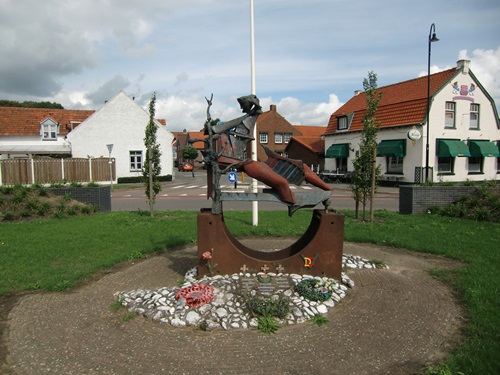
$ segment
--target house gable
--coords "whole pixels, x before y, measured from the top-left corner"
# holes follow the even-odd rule
[[[108,156],[109,152],[107,145],[113,144],[111,156],[116,159],[117,177],[140,176],[146,152],[144,143],[145,129],[149,121],[149,113],[121,91],[66,137],[72,146],[72,157],[91,157]],[[172,147],[173,135],[159,122],[155,120],[157,127],[157,141],[160,146],[161,155],[160,159],[162,174],[172,174]]]
[[[288,142],[292,136],[301,134],[294,126],[278,113],[276,105],[271,105],[270,110],[260,115],[257,120],[257,141],[260,146],[261,143],[262,135],[267,134],[267,142],[264,144],[270,149],[278,153],[283,153]],[[257,147],[257,156],[258,160],[263,161],[267,159],[264,149],[261,147]]]

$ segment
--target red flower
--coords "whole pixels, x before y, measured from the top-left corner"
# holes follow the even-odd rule
[[[207,251],[202,254],[202,258],[205,260],[208,260],[212,258],[212,255],[210,251]]]

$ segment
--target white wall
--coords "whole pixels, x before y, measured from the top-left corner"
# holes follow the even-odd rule
[[[470,75],[460,73],[451,83],[443,87],[436,96],[431,106],[429,147],[430,153],[430,166],[435,165],[434,172],[434,181],[464,181],[468,179],[474,181],[500,179],[497,173],[497,161],[495,157],[484,157],[483,174],[468,174],[468,157],[455,157],[454,176],[437,176],[436,139],[459,139],[467,143],[468,140],[487,140],[496,143],[500,138],[500,129],[498,129],[494,111],[490,101]],[[455,102],[455,129],[445,128],[445,105],[446,101]],[[480,104],[479,130],[469,129],[470,117],[470,103]],[[472,95],[462,95],[453,90],[452,83],[457,81],[459,86],[464,85],[476,84],[476,89]]]
[[[474,81],[472,75],[459,73],[450,83],[445,85],[435,96],[431,108],[430,118],[429,157],[429,166],[434,168],[433,181],[464,181],[500,180],[500,174],[498,174],[497,157],[484,157],[483,174],[468,174],[468,157],[455,157],[454,170],[454,175],[438,175],[437,167],[436,144],[436,139],[459,139],[467,143],[467,139],[476,140],[487,140],[495,143],[500,140],[500,129],[498,129],[494,110],[488,96],[481,91],[479,83]],[[383,179],[389,179],[412,183],[414,182],[415,167],[426,167],[426,125],[417,127],[422,136],[415,144],[406,136],[411,127],[405,127],[380,129],[378,136],[378,142],[385,140],[406,139],[406,155],[404,159],[404,176],[386,175],[386,157],[377,157],[377,164],[381,166]],[[359,147],[361,132],[353,133],[338,133],[334,136],[325,136],[325,151],[333,144],[351,143],[350,148],[356,150],[349,153],[348,166],[349,171],[353,171],[352,162]],[[455,129],[445,129],[445,105],[446,101],[455,102]],[[469,128],[470,103],[480,104],[480,123],[479,130],[473,130]],[[470,83],[475,83],[476,89],[472,95],[461,95],[454,90],[452,84],[453,82],[470,87]],[[325,158],[325,169],[332,170],[336,168],[335,159]]]
[[[107,144],[114,144],[111,157],[116,159],[116,173],[118,177],[141,176],[141,171],[134,172],[130,171],[129,151],[143,151],[143,163],[147,152],[144,145],[145,129],[149,121],[149,113],[122,92],[121,92],[112,99],[74,130],[68,134],[67,140],[72,144],[72,157],[105,157],[109,156]],[[162,170],[161,175],[173,175],[172,133],[167,130],[165,126],[159,125],[157,132],[157,140],[162,154],[160,160]]]

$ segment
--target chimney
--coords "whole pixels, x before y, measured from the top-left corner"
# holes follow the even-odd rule
[[[275,104],[271,104],[270,107],[270,111],[273,112],[277,112],[277,106]]]
[[[356,96],[362,93],[364,91],[362,90],[355,90],[354,92],[354,96]]]
[[[462,74],[468,74],[469,72],[471,60],[467,60],[463,59],[465,60],[458,60],[457,63],[457,70],[462,70]]]

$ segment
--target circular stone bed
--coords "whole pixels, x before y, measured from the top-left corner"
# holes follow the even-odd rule
[[[354,287],[354,283],[344,272],[340,282],[333,279],[294,274],[256,273],[237,273],[230,275],[205,276],[197,281],[196,267],[187,272],[184,284],[179,287],[166,287],[154,290],[137,290],[115,293],[117,300],[131,312],[144,316],[152,320],[170,324],[175,327],[200,326],[209,330],[220,328],[225,329],[254,328],[258,327],[258,319],[248,307],[247,302],[249,298],[271,299],[277,301],[284,298],[289,302],[289,313],[277,320],[281,326],[304,323],[319,314],[325,314],[346,296],[349,288]],[[358,256],[343,255],[343,268],[373,269],[377,266]],[[306,284],[308,291],[303,291]]]

